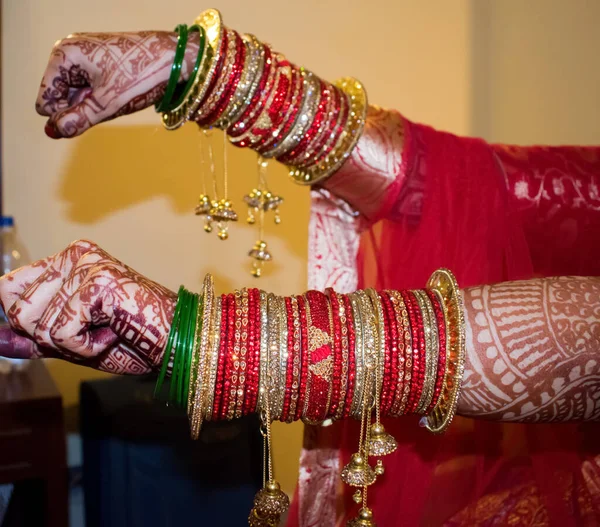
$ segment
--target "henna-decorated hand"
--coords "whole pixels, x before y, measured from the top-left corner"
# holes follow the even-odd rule
[[[127,114],[142,110],[160,100],[164,92],[174,58],[177,37],[175,33],[156,31],[126,33],[84,33],[71,35],[55,44],[39,90],[36,107],[38,113],[49,118],[45,130],[47,135],[53,138],[72,137],[79,135],[96,124]],[[186,80],[198,50],[197,33],[191,33],[180,80]]]
[[[0,299],[14,331],[8,326],[0,328],[0,354],[10,357],[30,358],[57,357],[113,373],[142,374],[157,370],[161,362],[176,301],[175,294],[139,274],[115,259],[91,242],[77,241],[60,253],[17,270],[0,279]]]

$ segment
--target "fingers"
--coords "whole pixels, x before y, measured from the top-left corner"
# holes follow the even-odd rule
[[[38,323],[49,304],[55,301],[54,298],[73,269],[86,253],[101,250],[91,242],[81,240],[71,244],[63,251],[53,256],[17,270],[7,276],[0,278],[0,299],[11,324],[15,328],[27,334],[32,336]]]
[[[82,64],[82,57],[77,47],[68,45],[69,39],[65,39],[56,43],[53,49],[45,72],[41,82],[36,101],[36,111],[41,115],[50,117],[70,106],[73,92],[86,88],[90,88],[92,84],[90,74]]]
[[[38,350],[37,345],[30,339],[18,334],[8,326],[2,326],[0,329],[0,356],[10,358],[31,359],[40,357],[41,355]]]
[[[51,138],[72,138],[80,135],[95,125],[107,120],[112,116],[113,112],[104,107],[100,101],[94,97],[91,90],[86,90],[79,94],[77,100],[82,99],[80,103],[70,106],[63,110],[54,114],[48,121],[46,129],[47,134],[49,126],[52,130]]]

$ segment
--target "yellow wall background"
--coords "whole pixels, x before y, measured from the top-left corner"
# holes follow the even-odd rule
[[[211,6],[220,9],[228,26],[256,34],[295,61],[332,80],[343,75],[355,75],[367,85],[371,102],[398,109],[411,118],[461,134],[473,134],[510,142],[600,142],[598,94],[600,90],[600,70],[596,67],[600,41],[597,24],[600,19],[600,3],[583,0],[467,0],[415,2],[407,0],[306,0],[302,1],[256,0],[251,3],[229,0],[219,0]],[[255,230],[243,224],[234,227],[227,243],[203,233],[201,222],[191,213],[200,189],[198,132],[191,126],[175,133],[163,132],[152,109],[103,125],[73,141],[52,141],[43,134],[44,120],[33,111],[37,90],[53,42],[73,32],[167,29],[190,19],[207,6],[191,0],[168,2],[161,0],[3,0],[3,155],[6,212],[15,214],[20,232],[34,260],[58,251],[74,239],[87,237],[144,274],[174,289],[181,283],[198,290],[204,273],[213,272],[221,291],[252,284],[245,253],[255,241]],[[306,286],[308,192],[289,183],[281,166],[270,169],[271,186],[285,197],[282,226],[266,229],[276,261],[259,285],[280,294],[299,292]],[[302,425],[276,426],[275,460],[284,489],[294,489]],[[229,149],[231,195],[238,200],[255,184],[255,158],[251,152]],[[49,365],[69,407],[76,404],[80,380],[101,374],[60,362]]]

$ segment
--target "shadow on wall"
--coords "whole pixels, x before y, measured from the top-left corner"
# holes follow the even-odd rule
[[[99,126],[79,138],[67,165],[59,192],[59,198],[67,204],[66,215],[71,221],[82,224],[93,224],[121,210],[158,198],[166,198],[177,215],[190,215],[198,224],[198,231],[202,230],[202,220],[193,216],[193,211],[202,188],[201,141],[207,141],[194,125],[189,125],[174,133],[155,126]],[[285,167],[273,162],[268,171],[270,189],[286,198],[282,210],[283,223],[276,227],[271,217],[265,222],[265,236],[270,239],[276,238],[285,243],[285,249],[296,256],[306,257],[306,249],[295,242],[300,227],[305,231],[308,220],[306,190],[294,185],[287,176]],[[257,181],[256,154],[247,149],[240,149],[227,144],[229,196],[233,200],[240,220],[234,228],[250,229],[253,233],[257,228],[246,225],[246,209],[241,198],[255,186]],[[214,130],[212,137],[216,166],[217,182],[223,182],[223,133]],[[207,162],[205,169],[209,187],[212,180]]]

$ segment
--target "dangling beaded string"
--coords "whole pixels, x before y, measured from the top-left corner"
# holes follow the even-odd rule
[[[286,512],[289,507],[289,497],[282,491],[278,482],[273,479],[271,417],[268,390],[265,395],[265,407],[261,414],[261,419],[262,423],[261,430],[264,439],[263,448],[263,487],[256,495],[254,499],[254,506],[250,513],[248,520],[249,527],[275,527],[279,525],[281,520],[281,516]]]
[[[226,133],[223,133],[223,197],[217,202],[217,212],[214,217],[218,220],[218,237],[222,240],[228,239],[228,223],[232,221],[237,221],[238,219],[237,213],[233,210],[233,205],[228,196],[228,160],[227,151],[228,143]]]
[[[368,289],[367,292],[372,304],[377,326],[377,337],[378,344],[376,352],[375,381],[375,407],[376,421],[371,427],[370,434],[371,438],[368,442],[368,449],[369,455],[379,457],[391,454],[397,449],[397,442],[391,435],[386,432],[384,427],[381,423],[381,396],[383,369],[386,345],[385,340],[386,333],[384,324],[385,318],[378,293],[373,289]],[[383,475],[383,464],[381,460],[377,461],[376,471],[379,475]]]
[[[204,216],[205,218],[204,230],[208,233],[212,231],[210,212],[212,208],[212,204],[211,199],[207,192],[206,176],[205,144],[204,146],[205,141],[203,140],[199,141],[200,150],[200,162],[201,178],[202,192],[199,197],[199,202],[195,209],[195,214],[199,216]],[[207,131],[199,128],[199,132],[204,136],[204,139],[208,139]],[[211,166],[211,173],[215,167]],[[214,171],[213,173],[213,180],[214,178]]]
[[[256,222],[256,216],[258,213],[259,231],[259,237],[253,248],[249,252],[249,256],[254,260],[251,272],[254,277],[260,277],[264,263],[271,260],[272,256],[264,239],[264,216],[266,212],[274,211],[275,215],[274,221],[276,225],[280,224],[279,207],[283,201],[281,197],[272,194],[268,187],[267,176],[268,161],[258,155],[257,162],[258,182],[257,187],[244,197],[244,200],[248,206],[248,213],[247,222],[252,225]]]

